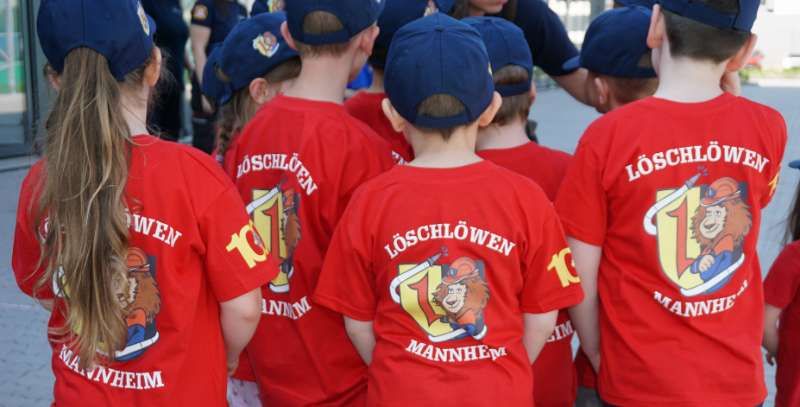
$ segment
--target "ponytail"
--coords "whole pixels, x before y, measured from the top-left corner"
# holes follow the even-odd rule
[[[122,112],[121,95],[122,88],[141,86],[148,61],[144,66],[128,74],[124,82],[118,82],[111,73],[106,58],[89,48],[77,48],[67,55],[60,79],[61,86],[47,122],[44,146],[45,176],[42,181],[39,213],[45,214],[37,220],[37,229],[43,233],[42,262],[45,272],[38,286],[53,285],[65,302],[65,326],[52,329],[51,333],[76,349],[82,369],[94,365],[98,352],[113,362],[115,351],[125,347],[126,325],[122,306],[118,300],[118,290],[127,285],[126,261],[129,237],[124,194],[128,175],[131,134]]]

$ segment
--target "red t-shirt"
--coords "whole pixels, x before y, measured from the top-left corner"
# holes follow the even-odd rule
[[[779,347],[777,357],[777,369],[776,382],[777,388],[776,407],[787,407],[800,406],[800,239],[786,246],[774,263],[766,277],[764,284],[765,302],[782,310],[779,326]]]
[[[760,346],[763,317],[763,298],[756,245],[762,208],[772,199],[786,142],[786,126],[780,114],[769,108],[729,94],[725,94],[703,103],[679,103],[652,97],[622,107],[596,120],[585,132],[558,196],[556,205],[568,236],[603,248],[598,278],[601,366],[598,386],[603,400],[616,405],[751,406],[761,403],[766,395]]]
[[[280,275],[263,288],[264,301],[261,324],[247,349],[261,390],[264,405],[305,405],[322,403],[349,406],[365,396],[366,368],[346,335],[341,316],[310,302],[309,297],[313,291],[333,232],[354,190],[367,180],[389,169],[393,164],[389,147],[364,124],[348,114],[342,105],[306,100],[279,95],[260,109],[235,142],[235,167],[236,185],[269,252],[276,253],[281,269]]]
[[[566,310],[560,310],[556,328],[533,365],[535,405],[542,407],[573,407],[577,390],[575,371],[572,361],[571,341],[574,332]],[[477,154],[481,157],[534,180],[543,190],[551,201],[555,200],[560,185],[566,172],[571,155],[530,142],[513,148],[481,150]]]
[[[522,341],[522,313],[543,313],[573,305],[582,300],[582,291],[568,260],[569,252],[555,212],[541,189],[528,179],[486,161],[462,167],[439,169],[399,166],[361,188],[354,197],[332,239],[314,301],[356,320],[373,321],[376,343],[369,371],[368,405],[394,406],[419,405],[452,405],[454,398],[479,406],[501,401],[508,405],[533,405],[530,362]]]
[[[382,101],[386,98],[386,94],[382,92],[376,93],[362,91],[357,93],[345,102],[345,107],[351,115],[365,123],[372,128],[375,132],[389,143],[394,154],[400,155],[396,159],[399,163],[412,161],[414,157],[414,153],[412,148],[402,133],[395,131],[386,117],[382,109]],[[402,161],[397,159],[402,157]]]
[[[54,337],[50,337],[53,348],[52,365],[55,378],[54,401],[59,405],[226,405],[226,359],[220,323],[219,303],[238,297],[264,284],[278,272],[275,266],[268,266],[264,250],[254,237],[240,197],[232,184],[210,157],[188,147],[162,141],[150,136],[135,136],[125,196],[129,206],[130,237],[127,261],[129,271],[127,292],[117,296],[124,296],[127,327],[126,348],[116,353],[117,362],[90,370],[79,369],[78,354]],[[44,164],[40,161],[31,170],[21,186],[12,264],[19,286],[27,295],[33,295],[34,285],[43,271],[36,268],[40,253],[36,211],[40,184],[44,175]],[[57,298],[48,327],[62,327],[65,323],[65,304],[48,283],[37,296],[41,298]]]

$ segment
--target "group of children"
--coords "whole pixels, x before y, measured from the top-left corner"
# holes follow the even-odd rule
[[[21,289],[52,311],[49,333],[55,377],[54,404],[331,406],[456,405],[570,406],[577,402],[616,406],[757,406],[766,399],[760,341],[779,362],[779,407],[800,404],[796,350],[788,346],[798,335],[798,246],[791,243],[777,261],[763,291],[756,247],[761,210],[774,195],[787,137],[784,121],[776,111],[737,96],[735,76],[753,48],[757,0],[663,0],[645,7],[624,0],[591,22],[580,55],[563,63],[563,72],[583,71],[582,96],[603,115],[586,130],[573,157],[530,141],[527,122],[535,96],[532,53],[524,31],[506,18],[485,16],[452,19],[452,0],[289,0],[238,23],[208,56],[201,73],[202,91],[218,112],[215,162],[204,153],[147,136],[147,106],[161,69],[161,55],[151,42],[156,27],[136,0],[43,0],[38,17],[39,40],[51,66],[58,97],[48,121],[43,160],[34,166],[22,186],[12,265]],[[345,101],[345,88],[367,62],[373,71],[373,85]],[[574,365],[570,343],[575,330],[582,345]]]

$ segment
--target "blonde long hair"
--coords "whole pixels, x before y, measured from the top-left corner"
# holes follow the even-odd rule
[[[36,228],[43,234],[41,264],[46,271],[38,283],[40,287],[53,283],[65,302],[66,326],[52,328],[51,333],[76,348],[82,368],[95,364],[98,352],[113,361],[115,351],[124,348],[126,337],[126,322],[114,288],[127,274],[126,260],[129,238],[124,195],[128,174],[131,143],[131,133],[122,111],[121,94],[124,88],[135,89],[143,83],[145,67],[151,62],[152,57],[140,68],[128,74],[123,82],[118,82],[111,73],[106,58],[89,48],[77,48],[67,55],[60,79],[60,88],[52,110],[47,120],[44,147],[45,175],[40,186],[39,217]]]

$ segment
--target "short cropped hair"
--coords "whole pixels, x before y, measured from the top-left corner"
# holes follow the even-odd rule
[[[434,94],[423,101],[418,108],[417,114],[437,118],[454,116],[463,113],[466,109],[463,103],[453,96],[446,94]],[[459,126],[442,129],[427,128],[416,126],[421,131],[427,133],[437,133],[446,141],[450,139],[452,135]]]
[[[323,11],[314,11],[305,16],[303,23],[303,30],[304,34],[320,35],[332,33],[342,30],[344,26],[339,18],[335,15],[329,12]],[[349,46],[349,42],[338,43],[319,45],[311,45],[295,40],[295,43],[298,53],[302,56],[314,57],[319,56],[338,56],[344,53]]]
[[[493,120],[493,124],[505,125],[516,119],[527,120],[533,101],[530,92],[526,93],[502,98],[502,105]],[[532,78],[527,70],[519,66],[513,65],[509,65],[500,69],[493,74],[494,85],[514,85],[527,82],[531,82]]]
[[[676,14],[662,8],[666,26],[666,32],[669,40],[671,55],[678,57],[685,57],[696,60],[707,60],[718,64],[734,56],[742,47],[750,37],[750,33],[728,29],[720,29]],[[723,13],[737,13],[739,9],[738,0],[695,0],[695,2],[703,4],[710,8]]]
[[[659,81],[657,77],[651,78],[625,78],[602,75],[607,81],[611,91],[618,102],[622,104],[627,104],[653,95],[658,87]],[[651,52],[648,51],[641,57],[637,66],[641,68],[652,68]]]

